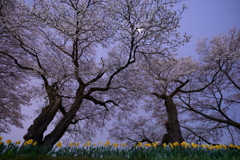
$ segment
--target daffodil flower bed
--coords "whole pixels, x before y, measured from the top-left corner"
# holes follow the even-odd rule
[[[76,157],[92,157],[99,158],[110,157],[114,157],[136,159],[159,159],[176,158],[180,159],[191,158],[203,158],[216,159],[220,158],[224,159],[238,159],[240,156],[240,146],[231,144],[229,145],[210,145],[190,143],[185,142],[179,143],[177,142],[168,144],[159,145],[158,142],[150,144],[151,143],[139,143],[133,146],[129,146],[125,143],[111,143],[109,140],[104,143],[100,142],[97,144],[92,144],[91,142],[87,142],[83,144],[71,142],[68,146],[63,146],[62,142],[57,142],[55,146],[49,150],[40,147],[33,140],[29,140],[20,145],[22,143],[19,141],[13,142],[10,140],[2,141],[2,137],[0,137],[0,155],[12,155],[14,156],[24,154],[34,155],[45,154],[49,156],[58,157],[69,157],[67,156]]]

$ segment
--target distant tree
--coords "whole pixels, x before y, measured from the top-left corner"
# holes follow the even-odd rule
[[[130,97],[139,97],[140,104],[136,104],[147,112],[151,112],[151,118],[153,118],[155,122],[152,126],[158,127],[158,132],[155,133],[155,137],[162,137],[157,141],[161,141],[163,139],[163,135],[167,132],[165,140],[167,136],[168,142],[181,142],[184,140],[182,136],[181,131],[178,114],[178,111],[176,103],[176,94],[180,93],[180,90],[184,88],[188,83],[193,76],[198,70],[198,62],[193,61],[191,57],[181,58],[176,58],[173,56],[166,58],[161,57],[149,55],[144,57],[142,61],[136,63],[134,67],[129,67],[128,71],[133,74],[131,79],[129,80],[135,83],[127,82],[129,90],[136,94],[128,95]],[[134,120],[130,120],[130,122],[125,122],[125,130],[128,130],[128,124]],[[112,133],[116,127],[119,128],[119,124],[117,123],[115,128],[109,133],[112,135],[117,135]],[[156,141],[156,139],[152,139],[152,136],[147,139]],[[129,131],[126,136],[133,137],[132,134],[128,135]],[[142,140],[143,139],[146,139],[146,136],[142,136]],[[125,73],[121,76],[126,77]],[[135,140],[139,140],[140,138],[135,138]],[[136,74],[140,71],[141,74]],[[137,122],[134,123],[138,124]]]
[[[203,81],[210,74],[217,74],[215,81],[203,91],[199,93],[192,93],[179,95],[180,100],[182,101],[181,106],[182,108],[190,113],[191,120],[198,122],[199,126],[192,126],[189,124],[185,126],[192,141],[192,139],[209,143],[215,143],[219,142],[222,136],[229,135],[232,144],[240,141],[240,123],[236,120],[237,116],[235,111],[239,108],[240,100],[239,102],[240,94],[240,55],[240,30],[233,28],[228,31],[228,33],[215,36],[210,40],[207,38],[200,39],[197,45],[196,51],[199,53],[202,66],[202,72],[201,76]]]
[[[94,127],[99,127],[104,126],[105,122],[115,115],[119,115],[123,110],[131,110],[123,105],[127,102],[121,98],[122,93],[126,92],[123,85],[117,82],[118,74],[122,72],[146,55],[152,55],[156,54],[166,57],[170,56],[173,50],[180,45],[188,41],[189,37],[185,35],[183,39],[175,30],[179,25],[180,17],[185,8],[180,12],[174,11],[172,7],[179,0],[144,1],[146,0],[125,0],[121,1],[113,0],[100,1],[94,0],[57,0],[53,1],[43,0],[35,0],[32,5],[26,5],[22,0],[15,7],[14,14],[4,19],[4,25],[14,41],[4,41],[3,45],[9,48],[1,48],[0,54],[11,59],[20,69],[25,70],[27,74],[38,79],[42,80],[43,88],[38,88],[38,94],[46,97],[46,104],[35,119],[24,138],[25,140],[32,139],[42,146],[51,147],[63,136],[66,131],[88,134],[94,137]],[[48,135],[44,136],[45,131],[54,118],[56,118],[55,127]],[[100,45],[108,51],[100,57],[96,50]],[[86,127],[89,130],[82,130]],[[79,128],[74,126],[79,124]]]
[[[157,59],[155,58],[149,59],[150,63],[146,63],[142,69],[146,71],[145,78],[150,80],[146,83],[148,86],[148,93],[152,96],[156,96],[159,100],[155,102],[161,103],[156,108],[152,107],[156,116],[159,111],[159,106],[165,106],[166,112],[167,121],[164,123],[168,134],[169,142],[173,143],[174,142],[181,142],[184,140],[182,136],[178,115],[177,106],[174,97],[187,85],[190,80],[191,76],[194,75],[198,68],[198,64],[191,59],[191,57],[183,58],[178,58],[171,57],[173,58],[165,60],[161,58]],[[148,107],[152,106],[146,105]],[[146,108],[144,109],[150,109]]]
[[[130,72],[132,75],[130,81],[135,82],[133,83],[125,80],[129,87],[129,91],[133,91],[134,94],[129,97],[140,97],[141,107],[147,111],[152,111],[152,116],[156,121],[159,128],[161,128],[162,132],[165,132],[164,126],[165,126],[168,134],[164,136],[168,138],[168,142],[182,142],[184,138],[189,139],[187,134],[182,135],[179,121],[178,112],[183,113],[186,111],[181,109],[181,103],[179,99],[179,95],[186,94],[191,95],[195,93],[199,93],[203,92],[206,88],[215,83],[219,77],[218,73],[220,72],[219,68],[215,73],[210,70],[203,72],[205,66],[189,57],[180,58],[172,57],[165,58],[157,56],[148,55],[143,58],[145,60],[138,62],[133,68],[129,67],[128,70],[129,73],[122,74],[123,80]],[[189,117],[185,118],[181,117],[181,121],[184,123]],[[160,133],[156,133],[156,137],[158,137]],[[136,74],[141,70],[141,74]],[[115,131],[111,130],[110,134]],[[118,128],[118,124],[115,126]],[[129,137],[132,137],[130,133]]]

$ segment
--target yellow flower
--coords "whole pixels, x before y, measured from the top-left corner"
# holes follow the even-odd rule
[[[121,142],[120,146],[124,146],[122,147],[127,146],[127,143],[123,143],[123,145]]]
[[[4,142],[0,141],[0,145],[4,144],[2,143]]]
[[[217,145],[213,147],[217,150],[221,149],[220,148],[220,147],[221,146]]]
[[[16,141],[15,144],[17,144],[17,145],[21,143],[21,141]]]
[[[203,148],[204,148],[208,147],[204,144],[201,144],[202,149]]]
[[[118,145],[117,143],[113,143],[113,145],[115,148],[119,146]]]
[[[29,143],[27,144],[32,144],[33,142],[32,138],[31,140],[30,138],[27,142]]]
[[[231,148],[235,148],[235,145],[231,144],[229,144],[230,149]]]
[[[102,145],[102,141],[100,141],[99,144]]]
[[[112,143],[110,141],[106,141],[104,145],[104,146],[108,146]]]
[[[33,145],[36,146],[37,144],[37,142],[34,142]]]
[[[75,146],[79,146],[79,143],[75,143]]]
[[[28,145],[28,141],[25,141],[23,145],[25,146]]]
[[[183,142],[182,141],[181,146],[186,148],[190,146],[189,145],[187,142]]]
[[[96,146],[98,144],[93,144],[93,146]]]
[[[178,146],[179,144],[179,142],[174,142],[173,144],[174,146]]]
[[[87,142],[86,145],[89,146],[91,145],[91,142]]]
[[[227,149],[226,145],[220,145],[220,149],[221,148]]]
[[[239,150],[240,150],[240,146],[239,145],[235,145],[235,147]]]
[[[194,149],[195,148],[199,146],[198,145],[192,142],[191,145]]]
[[[172,149],[175,147],[171,144],[173,143],[171,143],[169,144]]]
[[[214,148],[212,146],[208,146],[208,149],[211,150]]]
[[[163,145],[163,146],[165,149],[167,145],[166,144],[165,142]]]
[[[68,145],[73,146],[74,144],[74,142],[72,142]]]
[[[6,143],[7,144],[13,143],[12,142],[11,140],[7,140]]]
[[[2,135],[1,137],[0,135],[0,142],[3,138]]]
[[[56,146],[58,147],[62,147],[62,143],[61,142],[57,142]]]
[[[142,146],[142,142],[138,142],[137,144],[137,148],[138,147]]]
[[[153,143],[152,144],[155,149],[159,143],[157,142]]]
[[[153,146],[149,143],[148,143],[143,144],[147,147],[151,147]]]

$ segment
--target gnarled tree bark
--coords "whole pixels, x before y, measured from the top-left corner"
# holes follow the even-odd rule
[[[49,105],[42,109],[41,113],[40,114],[34,121],[32,125],[28,128],[28,132],[24,135],[24,140],[26,141],[30,139],[31,139],[35,142],[40,145],[43,143],[43,135],[45,131],[46,131],[48,126],[54,118],[57,112],[60,107],[62,102],[62,97],[57,94],[57,90],[53,85],[51,86],[45,85],[47,86],[45,86],[48,92],[49,104]]]
[[[168,120],[165,125],[168,133],[169,141],[171,143],[175,142],[179,142],[180,143],[184,141],[184,140],[181,133],[180,125],[178,119],[178,115],[177,111],[176,106],[172,98],[173,97],[167,96],[164,98],[166,109],[167,109],[168,119]]]

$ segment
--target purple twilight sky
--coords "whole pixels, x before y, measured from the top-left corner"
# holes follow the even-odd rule
[[[182,47],[176,52],[181,56],[187,56],[191,55],[195,58],[198,58],[197,54],[194,50],[197,42],[199,38],[204,37],[208,37],[210,38],[215,35],[222,33],[227,32],[229,28],[235,27],[240,28],[240,0],[187,0],[184,2],[188,8],[183,14],[182,17],[180,30],[179,30],[182,34],[186,32],[188,35],[192,35],[190,42],[186,44]],[[36,104],[34,101],[32,106],[26,106],[22,108],[22,112],[33,117],[28,119],[24,122],[24,129],[20,129],[15,127],[14,126],[9,134],[1,134],[5,142],[8,138],[14,141],[20,140],[23,141],[23,136],[26,132],[28,127],[32,124],[33,119],[37,116],[34,112],[36,109]],[[95,141],[105,141],[106,135],[101,136]],[[237,110],[237,115],[240,115],[240,107]],[[237,121],[240,122],[240,118],[237,118]]]

